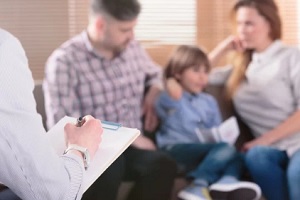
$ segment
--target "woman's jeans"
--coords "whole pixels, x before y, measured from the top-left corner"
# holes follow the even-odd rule
[[[189,144],[179,144],[173,145],[164,149],[167,152],[177,161],[178,165],[184,167],[189,173],[187,174],[188,178],[204,180],[209,184],[216,182],[219,178],[225,175],[231,176],[239,179],[244,168],[242,156],[236,152],[235,148],[229,145],[224,143],[208,144],[194,143]]]
[[[289,158],[286,152],[281,150],[276,149],[271,147],[263,146],[254,147],[247,152],[245,160],[248,168],[255,182],[260,186],[265,197],[269,200],[300,200],[300,151],[298,150],[293,156]]]

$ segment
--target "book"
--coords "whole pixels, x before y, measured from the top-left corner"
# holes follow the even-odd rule
[[[212,143],[225,142],[229,144],[234,145],[240,133],[239,127],[237,121],[238,120],[234,117],[230,117],[230,118],[226,120],[220,125],[216,127],[214,127],[210,129],[198,129],[198,127],[195,131],[201,143]]]
[[[89,168],[85,172],[81,190],[84,193],[100,175],[120,156],[135,139],[139,136],[140,132],[138,129],[124,127],[119,124],[105,121],[102,121],[103,130],[102,139],[99,148],[90,164]],[[76,123],[76,118],[65,116],[53,127],[46,133],[51,144],[52,144],[58,155],[62,155],[66,147],[64,135],[64,126],[68,123]]]

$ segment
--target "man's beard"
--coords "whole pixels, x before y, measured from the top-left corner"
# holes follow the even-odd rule
[[[114,55],[118,55],[122,53],[125,49],[127,47],[123,46],[122,47],[120,46],[116,47],[115,46],[112,50],[112,51]]]
[[[115,54],[113,55],[118,55],[122,53],[126,48],[128,45],[130,41],[127,41],[122,44],[118,46],[115,46],[111,48],[113,53]]]

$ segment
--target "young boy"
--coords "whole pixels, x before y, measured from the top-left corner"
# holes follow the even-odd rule
[[[197,134],[197,130],[205,134],[208,130],[221,124],[221,115],[216,100],[210,95],[203,91],[207,83],[210,64],[206,55],[201,49],[191,46],[180,46],[171,57],[168,64],[165,69],[166,87],[166,91],[162,92],[156,103],[156,111],[161,121],[161,125],[156,137],[159,148],[169,153],[187,172],[187,179],[191,180],[191,184],[179,192],[178,196],[182,199],[187,200],[203,200],[213,198],[213,199],[248,200],[252,200],[260,198],[261,193],[259,187],[254,183],[238,181],[243,170],[243,160],[234,147],[226,143],[202,143]]]

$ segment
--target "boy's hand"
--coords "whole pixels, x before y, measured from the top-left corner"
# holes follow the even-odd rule
[[[181,98],[182,94],[182,90],[183,90],[181,86],[176,79],[172,78],[168,78],[170,79],[167,79],[166,84],[166,89],[168,93],[173,99],[178,100]]]

